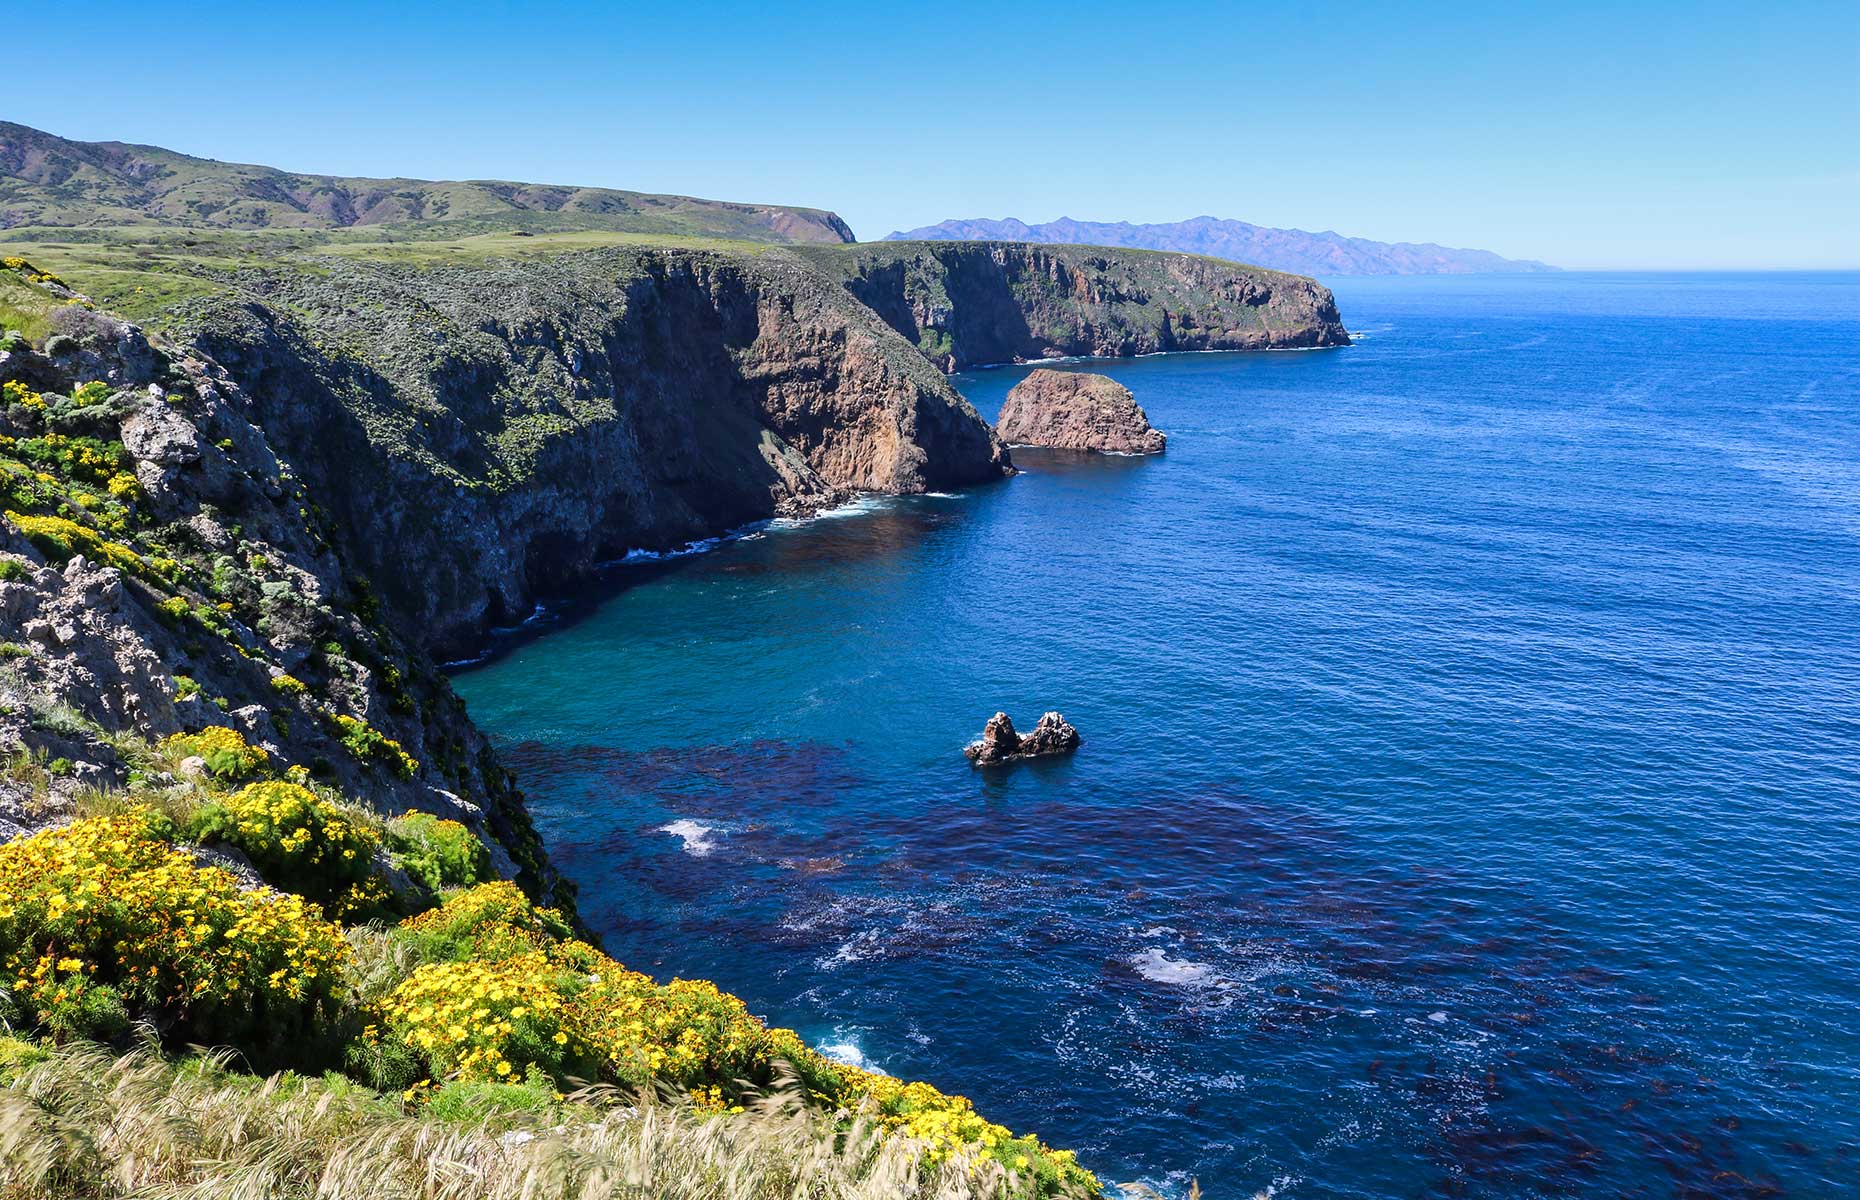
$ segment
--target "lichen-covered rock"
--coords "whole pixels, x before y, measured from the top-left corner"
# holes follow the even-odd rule
[[[982,738],[966,747],[964,753],[978,767],[1025,758],[1065,754],[1076,750],[1082,740],[1077,730],[1063,719],[1061,714],[1050,711],[1042,715],[1033,730],[1025,735],[1018,734],[1006,712],[998,712],[986,723]]]
[[[1165,450],[1166,434],[1152,428],[1146,414],[1129,390],[1108,377],[1092,373],[1037,369],[1009,391],[996,422],[997,434],[1011,445],[1026,445],[1119,454],[1155,454]]]

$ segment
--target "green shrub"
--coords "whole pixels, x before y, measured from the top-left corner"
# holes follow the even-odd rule
[[[6,557],[0,559],[0,582],[13,582],[29,580],[34,572],[26,562],[14,558]]]
[[[486,881],[490,876],[490,860],[485,846],[469,828],[456,821],[442,819],[426,813],[408,813],[396,819],[389,824],[390,843],[402,865],[435,892],[449,888],[467,886]]]
[[[201,843],[234,845],[247,856],[269,884],[318,902],[341,920],[380,911],[388,897],[387,889],[372,873],[372,859],[381,842],[374,831],[296,783],[275,780],[249,784],[231,796],[202,806],[187,823],[187,835]]]
[[[450,897],[443,905],[403,922],[398,934],[414,943],[424,958],[457,961],[474,958],[492,959],[540,948],[572,936],[572,928],[558,910],[535,907],[516,885],[503,881],[486,883]]]
[[[28,647],[20,643],[6,641],[8,642],[0,642],[0,658],[7,659],[13,659],[29,657],[31,652]]]
[[[268,756],[262,748],[249,745],[239,731],[223,726],[211,726],[195,734],[177,734],[163,740],[157,749],[172,760],[196,755],[204,760],[209,773],[223,780],[236,780],[255,774],[268,764]]]
[[[346,715],[338,715],[335,719],[339,738],[350,755],[360,761],[376,761],[388,766],[403,778],[412,778],[420,768],[418,762],[408,755],[398,741],[387,737],[360,719]]]
[[[144,578],[158,577],[157,570],[130,548],[104,538],[94,530],[59,516],[32,516],[9,510],[4,513],[41,552],[61,563],[67,562],[77,554],[83,553],[93,560],[115,567],[128,574]]]
[[[175,686],[175,701],[183,701],[201,695],[201,687],[191,676],[177,675],[172,678]]]

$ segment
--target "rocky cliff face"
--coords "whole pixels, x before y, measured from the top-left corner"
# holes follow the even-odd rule
[[[0,746],[30,751],[57,768],[14,765],[0,780],[0,836],[62,816],[57,806],[32,808],[25,774],[49,771],[52,798],[70,801],[81,788],[120,787],[149,766],[147,747],[171,735],[227,727],[278,763],[302,764],[315,777],[386,813],[419,810],[462,821],[478,830],[504,873],[521,879],[535,894],[565,897],[511,781],[431,660],[382,611],[299,476],[252,421],[253,399],[213,363],[101,314],[71,307],[58,310],[42,351],[11,337],[0,351],[0,640]]]
[[[1008,392],[996,422],[997,434],[1011,445],[1027,445],[1117,454],[1156,454],[1166,449],[1166,434],[1151,427],[1147,415],[1129,390],[1108,377],[1092,373],[1043,369],[1034,371]]]
[[[187,320],[188,335],[251,396],[256,420],[308,478],[385,597],[442,654],[472,646],[490,626],[528,613],[537,596],[632,548],[663,548],[773,515],[809,511],[858,491],[913,492],[997,479],[1012,468],[992,430],[924,358],[833,282],[777,251],[760,255],[625,249],[459,268],[392,265],[331,256],[311,270],[279,270]]]
[[[1317,347],[1349,344],[1331,293],[1311,279],[1192,255],[1013,243],[889,242],[871,245],[795,248],[826,271],[947,372],[978,365],[1071,356],[1120,357],[1175,350],[1244,350]]]

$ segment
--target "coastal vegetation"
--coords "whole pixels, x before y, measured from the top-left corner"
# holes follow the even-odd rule
[[[89,1195],[69,1163],[45,1162],[48,1112],[19,1102],[45,1085],[51,1064],[90,1063],[100,1078],[124,1071],[154,1086],[153,1099],[212,1078],[231,1088],[230,1059],[165,1059],[161,1047],[224,1045],[257,1067],[285,1071],[258,1093],[268,1103],[313,1092],[357,1106],[347,1138],[373,1139],[412,1121],[466,1146],[487,1122],[512,1128],[576,1121],[584,1134],[649,1110],[706,1141],[705,1121],[767,1123],[772,1104],[818,1137],[889,1138],[910,1149],[859,1152],[937,1179],[949,1162],[989,1184],[980,1194],[1043,1196],[1093,1190],[1096,1182],[1067,1155],[983,1119],[964,1098],[828,1060],[789,1031],[764,1025],[739,1000],[702,981],[659,982],[626,968],[576,936],[573,921],[504,880],[485,880],[487,859],[461,845],[465,827],[416,815],[389,824],[340,798],[233,757],[231,775],[267,774],[234,790],[222,773],[163,774],[123,793],[91,793],[80,818],[0,846],[0,1009],[16,1037],[0,1060],[0,1193]],[[151,750],[153,765],[200,746],[181,739]],[[124,1060],[113,1063],[85,1043],[113,1044]],[[866,1167],[836,1166],[857,1180]]]

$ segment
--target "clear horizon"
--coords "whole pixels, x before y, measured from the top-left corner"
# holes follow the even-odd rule
[[[1837,4],[1787,3],[1761,17],[1733,5],[1526,5],[1480,14],[1424,4],[1397,12],[1331,10],[1241,26],[1216,6],[1173,9],[1167,22],[1139,26],[1108,6],[945,4],[928,20],[827,3],[801,13],[724,3],[661,9],[410,5],[384,17],[352,4],[321,10],[318,23],[210,2],[179,19],[156,6],[100,3],[87,14],[111,39],[49,39],[35,52],[37,77],[83,84],[16,91],[0,116],[81,141],[118,140],[308,173],[565,183],[833,209],[864,239],[956,218],[1170,222],[1201,215],[1378,240],[1482,249],[1575,270],[1832,270],[1860,268],[1860,15]]]

